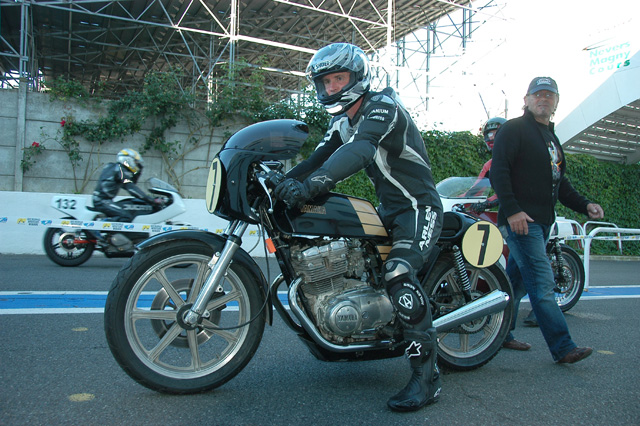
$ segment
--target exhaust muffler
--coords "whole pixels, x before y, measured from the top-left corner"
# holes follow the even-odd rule
[[[447,331],[465,323],[481,318],[487,315],[503,311],[509,303],[509,294],[499,290],[495,290],[490,293],[483,296],[433,321],[433,325],[438,333]]]

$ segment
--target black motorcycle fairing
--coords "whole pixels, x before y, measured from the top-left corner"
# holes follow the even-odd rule
[[[221,163],[222,167],[212,167],[210,173],[220,173],[222,178],[214,179],[210,176],[209,181],[212,186],[218,183],[221,187],[220,199],[211,200],[213,213],[228,220],[239,219],[254,224],[259,223],[260,219],[258,213],[251,208],[253,203],[247,196],[250,192],[246,188],[256,182],[249,182],[251,169],[259,162],[291,159],[299,152],[309,133],[308,126],[299,120],[282,120],[267,121],[254,124],[243,129],[234,134],[223,146],[213,161]],[[207,188],[207,192],[215,193],[215,189]]]
[[[339,238],[371,238],[379,240],[388,240],[388,234],[375,209],[369,201],[354,197],[336,193],[327,193],[309,201],[300,209],[286,209],[282,203],[277,204],[283,208],[276,208],[276,225],[280,231],[288,234],[309,235],[320,235]]]
[[[195,240],[207,244],[217,252],[221,252],[227,240],[220,235],[205,231],[197,230],[173,230],[158,234],[144,241],[137,246],[141,250],[165,242],[177,240],[183,241],[190,240]],[[244,249],[240,248],[234,253],[233,262],[239,264],[247,270],[257,282],[261,283],[261,288],[263,295],[267,299],[266,312],[266,321],[271,326],[273,317],[272,313],[273,307],[271,299],[266,297],[269,286],[266,279],[259,266],[251,256]]]
[[[257,123],[244,128],[235,133],[224,145],[221,150],[234,149],[255,153],[256,159],[267,160],[284,160],[293,158],[300,150],[302,145],[308,136],[309,129],[306,123],[300,121],[288,119],[277,119]]]

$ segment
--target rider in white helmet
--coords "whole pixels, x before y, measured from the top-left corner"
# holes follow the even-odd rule
[[[123,222],[130,222],[132,219],[132,215],[113,202],[113,198],[118,194],[120,188],[124,188],[133,196],[144,200],[153,205],[157,204],[153,197],[148,195],[136,185],[143,168],[143,159],[137,151],[129,148],[120,151],[117,155],[117,161],[112,163],[108,163],[103,169],[93,194],[92,199],[94,208],[104,213],[115,220]]]

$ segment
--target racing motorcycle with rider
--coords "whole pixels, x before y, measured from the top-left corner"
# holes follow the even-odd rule
[[[65,215],[62,221],[62,227],[49,227],[44,235],[43,245],[46,254],[54,262],[62,266],[79,266],[90,258],[94,250],[99,250],[109,257],[130,257],[134,253],[135,245],[148,238],[153,233],[160,232],[165,225],[189,226],[170,220],[186,211],[184,201],[175,187],[157,178],[150,178],[149,183],[153,197],[145,193],[137,184],[143,170],[143,159],[137,151],[127,148],[118,152],[116,161],[106,164],[103,168],[92,197],[93,206],[88,206],[84,196],[56,195],[51,199],[51,206]],[[135,223],[151,225],[149,229],[138,233],[124,230]],[[126,190],[132,197],[114,201],[120,189]]]
[[[283,161],[297,156],[309,132],[305,123],[294,120],[273,120],[248,126],[232,136],[212,161],[206,191],[207,210],[230,222],[223,235],[191,230],[165,233],[147,240],[114,280],[105,305],[105,330],[109,347],[120,366],[136,381],[154,390],[170,393],[193,393],[217,388],[240,372],[256,352],[266,323],[271,323],[273,307],[319,360],[332,361],[379,359],[406,355],[412,372],[408,384],[386,403],[394,411],[413,411],[438,400],[442,388],[437,359],[449,367],[462,370],[480,367],[495,356],[508,332],[512,315],[511,288],[503,268],[496,264],[502,249],[502,239],[496,227],[462,213],[444,212],[431,175],[429,159],[418,130],[392,89],[371,92],[369,61],[360,47],[340,42],[318,50],[306,69],[319,100],[333,116],[329,129],[313,154],[285,175]],[[265,247],[277,260],[281,273],[270,285],[253,259],[239,245],[249,224],[258,225],[265,235]],[[369,201],[331,192],[337,182],[364,168],[372,180],[382,205],[377,211]],[[279,296],[282,286],[288,308]]]

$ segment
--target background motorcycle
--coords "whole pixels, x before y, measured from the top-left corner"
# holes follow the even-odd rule
[[[551,230],[550,237],[546,250],[551,263],[556,283],[555,292],[556,301],[563,312],[569,311],[578,301],[584,289],[585,281],[585,274],[583,262],[577,252],[571,247],[564,243],[566,236],[573,235],[573,228],[571,223],[558,217]],[[442,200],[445,211],[454,211],[465,212],[481,219],[497,224],[497,211],[474,211],[473,204],[482,203],[493,193],[488,178],[478,179],[474,177],[450,177],[438,183],[437,188]],[[509,251],[505,242],[503,252],[504,258],[502,262],[505,267]]]
[[[283,165],[278,161],[295,157],[308,134],[307,124],[293,120],[275,120],[252,125],[232,135],[212,162],[207,187],[207,210],[230,221],[224,236],[196,230],[172,231],[155,236],[141,244],[139,252],[122,268],[112,285],[105,306],[105,331],[109,347],[120,366],[136,381],[154,390],[171,393],[195,393],[218,387],[239,373],[257,350],[266,324],[272,324],[273,307],[317,359],[326,361],[378,359],[401,356],[406,346],[396,315],[381,279],[381,267],[390,248],[390,239],[371,202],[335,193],[317,197],[299,210],[287,210],[282,202],[274,202],[270,191],[282,178]],[[499,350],[508,331],[513,313],[510,284],[502,267],[495,263],[501,254],[502,240],[496,227],[461,213],[446,212],[443,232],[431,259],[418,274],[433,309],[434,325],[439,333],[439,354],[441,365],[461,370],[477,368],[492,359]],[[281,272],[269,285],[257,263],[239,245],[248,224],[258,224],[266,235],[265,249],[274,254]],[[465,246],[475,254],[466,262],[459,248]]]
[[[94,250],[102,251],[106,257],[131,257],[134,252],[134,245],[150,237],[149,232],[129,232],[107,231],[100,229],[91,230],[68,226],[61,228],[48,228],[45,233],[43,243],[45,252],[52,261],[62,266],[77,266],[82,264],[90,258]],[[157,178],[152,178],[147,182],[150,186],[149,191],[161,199],[162,208],[152,205],[141,199],[135,198],[126,198],[115,202],[134,216],[132,223],[153,224],[176,224],[168,220],[185,212],[186,208],[182,198],[175,187]],[[106,215],[86,205],[86,198],[69,195],[55,195],[51,201],[51,206],[67,215],[62,219],[77,220],[87,224],[107,220]]]

